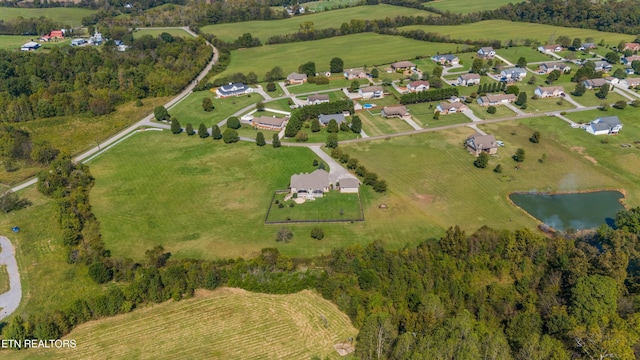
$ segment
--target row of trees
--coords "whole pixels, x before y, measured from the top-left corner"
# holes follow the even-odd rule
[[[401,95],[399,102],[404,105],[407,104],[412,104],[426,102],[443,100],[451,98],[453,96],[458,96],[458,88],[440,88],[442,89],[428,90],[426,91],[409,93]]]
[[[293,110],[289,120],[285,129],[285,137],[295,137],[298,132],[302,129],[305,121],[316,118],[322,114],[332,114],[341,113],[344,111],[354,112],[353,102],[349,100],[343,100],[332,102],[305,106]]]
[[[334,147],[331,152],[331,156],[347,166],[347,168],[353,170],[357,176],[361,178],[363,184],[371,186],[376,192],[383,193],[387,191],[387,185],[385,180],[379,179],[377,174],[367,170],[365,166],[361,164],[357,158],[351,156],[340,148]]]

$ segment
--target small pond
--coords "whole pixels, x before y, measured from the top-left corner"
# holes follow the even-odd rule
[[[613,225],[613,220],[617,212],[624,209],[620,202],[624,195],[618,191],[599,191],[597,192],[557,194],[531,193],[513,193],[508,196],[515,204],[548,226],[560,231],[563,231],[570,228],[579,230],[596,228],[603,224]]]

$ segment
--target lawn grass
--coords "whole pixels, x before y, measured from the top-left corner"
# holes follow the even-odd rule
[[[527,108],[522,112],[544,112],[574,109],[575,107],[573,104],[565,100],[560,100],[563,98],[547,98],[534,100],[530,98],[527,101]],[[560,105],[557,103],[560,102]]]
[[[192,123],[196,130],[201,122],[208,128],[217,123],[231,116],[242,109],[263,100],[262,96],[256,93],[248,95],[225,98],[216,98],[215,92],[209,91],[200,91],[192,93],[173,107],[168,110],[172,117],[177,118],[183,127],[188,123]],[[204,112],[202,105],[202,100],[206,97],[210,97],[215,109],[210,112]],[[250,108],[247,112],[254,109]],[[240,118],[241,114],[236,116]]]
[[[219,77],[238,72],[246,73],[263,69],[264,73],[257,73],[261,79],[264,74],[275,66],[280,66],[286,74],[298,70],[299,65],[308,61],[315,62],[317,71],[328,71],[330,59],[337,56],[343,59],[345,68],[354,68],[366,65],[386,64],[400,60],[413,59],[417,56],[430,56],[455,50],[458,45],[447,43],[432,43],[395,36],[370,33],[364,33],[313,41],[264,46],[247,49],[235,50],[231,52],[231,62],[226,71],[218,75]],[[341,49],[340,52],[327,51],[327,49]]]
[[[139,29],[133,32],[134,38],[139,38],[145,35],[150,35],[155,38],[161,34],[166,32],[175,37],[185,37],[189,38],[193,36],[182,29],[170,28],[172,29]]]
[[[367,135],[371,136],[387,134],[409,131],[413,130],[413,128],[403,120],[398,118],[385,119],[379,116],[379,109],[375,115],[368,110],[362,110],[357,112],[357,115],[361,118],[363,125],[363,129]],[[379,108],[373,108],[374,111]]]
[[[416,122],[424,127],[435,127],[455,124],[464,123],[469,123],[472,121],[463,114],[459,113],[443,115],[442,114],[438,120],[433,120],[434,110],[438,103],[422,104],[418,104],[408,105],[407,107],[412,117]],[[430,104],[433,108],[428,108]]]
[[[306,128],[306,124],[304,128],[301,130],[308,134],[308,143],[326,143],[329,134],[326,130],[326,127],[322,127],[319,132],[311,132],[310,128]],[[348,140],[358,138],[359,134],[354,133],[351,131],[340,131],[337,133],[338,141]],[[284,138],[280,140],[283,142],[296,142],[296,138]],[[346,118],[347,121],[350,122],[350,118]]]
[[[286,194],[276,194],[272,203],[267,219],[268,222],[286,221],[327,220],[339,221],[344,220],[357,220],[362,218],[360,207],[360,202],[358,194],[342,193],[338,191],[331,191],[323,196],[312,201],[306,201],[301,204],[295,204],[293,200],[284,201]],[[284,207],[280,207],[281,203]],[[294,203],[294,207],[290,206]]]
[[[97,12],[97,10],[79,8],[63,7],[58,8],[54,7],[50,8],[16,8],[2,7],[0,14],[0,21],[10,22],[15,21],[18,17],[22,17],[26,19],[33,18],[39,18],[43,16],[53,21],[62,23],[66,27],[77,27],[82,25],[82,18],[89,16]]]
[[[475,101],[467,105],[475,114],[478,118],[485,120],[496,119],[515,116],[517,114],[507,107],[503,105],[495,106],[496,110],[496,113],[490,115],[487,111],[488,107],[484,107],[479,105]]]
[[[0,35],[0,49],[13,50],[19,51],[22,45],[28,42],[33,41],[38,41],[39,36],[10,35]],[[47,51],[53,47],[66,46],[70,45],[71,41],[68,37],[68,39],[60,41],[54,41],[41,43],[42,47],[34,51],[39,53]]]
[[[63,153],[70,154],[76,154],[95,146],[100,142],[114,135],[118,132],[153,112],[154,107],[166,103],[169,99],[168,97],[143,99],[143,107],[137,107],[134,102],[129,103],[118,106],[116,111],[110,114],[102,116],[92,116],[84,114],[78,115],[40,119],[23,123],[19,126],[28,131],[34,141],[44,140],[48,141]],[[18,171],[9,173],[0,168],[0,183],[7,185],[14,184],[32,176],[42,169],[31,164],[24,164]]]
[[[313,28],[317,30],[333,27],[338,29],[344,23],[349,23],[352,19],[361,20],[369,20],[391,18],[398,16],[426,16],[434,14],[423,10],[383,4],[370,6],[360,6],[292,17],[287,19],[263,21],[251,21],[211,25],[208,25],[201,28],[201,32],[213,34],[218,38],[224,41],[234,41],[244,33],[250,33],[254,38],[258,38],[265,44],[271,36],[290,34],[298,32],[302,23],[309,22],[313,22]]]
[[[424,3],[424,6],[444,11],[449,11],[455,13],[462,13],[464,14],[479,11],[496,9],[510,3],[515,3],[518,1],[512,0],[486,0],[478,1],[456,0],[438,0]]]
[[[241,128],[236,130],[239,136],[248,138],[255,139],[257,135],[257,132],[262,132],[264,136],[266,141],[271,141],[274,134],[278,134],[278,131],[274,131],[262,129],[256,129],[251,126],[247,124],[242,124]],[[224,125],[221,129],[222,133],[226,128]]]
[[[9,276],[8,277],[7,266],[5,265],[0,265],[0,294],[2,294],[8,291],[9,291],[10,287]]]
[[[627,101],[628,103],[629,100],[621,95],[612,91],[609,92],[606,99],[601,99],[596,96],[597,90],[588,90],[581,96],[572,96],[572,98],[580,104],[587,106],[598,106],[604,103],[613,104],[620,100]],[[569,91],[572,91],[575,86],[573,88],[569,88]]]
[[[351,337],[355,338],[357,331],[352,325],[347,315],[341,312],[336,305],[324,299],[317,293],[307,290],[295,294],[281,295],[253,293],[233,288],[223,288],[212,291],[198,290],[194,298],[176,302],[171,301],[146,307],[129,313],[87,323],[79,326],[63,338],[76,340],[77,349],[37,349],[3,352],[3,358],[14,359],[26,358],[43,359],[57,358],[72,359],[138,358],[169,359],[184,358],[199,359],[309,359],[316,355],[324,359],[341,359],[332,345],[345,342]]]
[[[319,12],[333,9],[339,6],[355,6],[361,3],[359,0],[322,0],[320,1],[316,1],[301,3],[300,6],[313,12]]]
[[[516,64],[520,57],[524,57],[528,63],[537,62],[550,62],[557,61],[557,59],[549,55],[544,54],[539,52],[537,49],[529,47],[523,46],[514,46],[516,47],[502,48],[496,51],[499,56],[503,57],[511,62],[511,63]]]
[[[288,91],[292,94],[299,94],[314,93],[314,92],[340,88],[349,88],[353,80],[348,80],[344,78],[341,74],[334,74],[330,79],[329,84],[318,84],[306,83],[298,85],[287,86]],[[360,84],[367,84],[369,80],[365,79],[358,79]]]
[[[474,23],[459,25],[444,25],[440,26],[430,25],[415,25],[398,28],[402,31],[420,29],[426,32],[433,32],[447,35],[454,39],[470,40],[499,40],[506,44],[509,40],[513,40],[518,45],[524,43],[525,38],[542,43],[553,43],[557,37],[562,35],[567,36],[572,39],[577,37],[583,39],[590,37],[594,38],[597,43],[602,39],[608,44],[615,46],[622,40],[630,42],[634,39],[634,35],[629,35],[585,29],[561,27],[557,26],[522,22],[513,22],[506,20],[488,20]]]

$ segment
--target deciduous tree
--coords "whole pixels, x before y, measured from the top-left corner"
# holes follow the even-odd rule
[[[330,60],[330,72],[333,73],[342,73],[344,68],[344,63],[342,59],[338,57],[335,57]]]
[[[206,97],[202,99],[202,106],[204,111],[209,112],[213,110],[214,110],[214,106],[210,97]]]
[[[229,128],[228,128],[224,130],[223,135],[223,141],[228,144],[230,143],[234,143],[238,141],[239,141],[239,137],[237,131],[233,129]]]
[[[173,134],[178,134],[182,132],[181,124],[179,123],[178,119],[174,118],[171,121],[171,130]]]
[[[262,132],[257,132],[256,137],[256,145],[258,146],[262,146],[266,145],[266,143],[264,135]]]

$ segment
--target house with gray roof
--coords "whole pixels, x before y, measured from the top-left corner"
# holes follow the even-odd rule
[[[466,147],[470,153],[476,156],[483,152],[490,154],[496,154],[499,145],[493,135],[483,135],[479,133],[476,133],[467,138],[465,143]]]
[[[358,179],[353,177],[344,177],[346,178],[341,178],[338,183],[340,191],[340,193],[358,193],[360,183]]]
[[[304,173],[292,175],[290,179],[290,190],[292,195],[296,193],[298,197],[310,200],[323,196],[325,192],[328,192],[330,184],[329,178],[329,174],[326,170],[318,169],[311,173]]]
[[[291,85],[296,84],[302,84],[307,82],[307,75],[305,74],[301,74],[294,72],[287,76],[287,84]]]
[[[477,56],[483,59],[489,59],[493,58],[496,54],[493,48],[491,47],[481,47],[477,52]]]
[[[263,116],[256,116],[258,117],[253,117],[251,121],[252,125],[256,128],[270,130],[281,130],[285,123],[286,119],[282,118]]]
[[[513,94],[502,94],[494,95],[488,94],[485,96],[481,96],[477,98],[477,103],[482,106],[496,106],[501,105],[507,103],[511,103],[516,100],[516,96]]]
[[[220,97],[240,96],[241,95],[252,93],[253,89],[249,87],[242,83],[228,83],[230,84],[221,86],[216,90],[216,94]]]
[[[557,61],[559,62],[549,62],[543,63],[539,65],[539,70],[544,72],[546,73],[550,73],[555,70],[557,70],[561,72],[566,73],[571,71],[571,67],[568,65],[562,62]]]
[[[447,54],[443,55],[436,55],[431,57],[431,60],[442,65],[458,65],[459,63],[459,59],[457,56],[450,54]]]
[[[500,74],[503,81],[513,80],[515,81],[519,81],[526,77],[528,71],[524,68],[515,67],[513,68],[507,68],[502,70]]]
[[[481,84],[480,83],[481,78],[479,74],[471,73],[467,73],[469,74],[464,74],[459,76],[457,80],[457,84],[460,86],[468,86]]]
[[[395,62],[390,65],[392,69],[392,70],[397,71],[411,70],[415,70],[417,65],[409,61],[397,61],[399,62]]]
[[[396,105],[392,106],[384,106],[381,112],[381,115],[386,118],[393,117],[397,117],[401,118],[408,117],[409,113],[407,109],[404,105]]]
[[[330,100],[329,95],[323,94],[314,94],[316,95],[311,95],[307,97],[307,104],[309,105],[313,105],[330,102]]]
[[[350,80],[362,78],[367,78],[367,73],[362,69],[350,69],[344,71],[343,75],[346,79]]]
[[[593,121],[586,127],[586,131],[594,135],[617,135],[623,126],[619,120],[618,116],[610,116],[606,117],[599,118]]]
[[[383,98],[384,96],[383,87],[381,86],[367,86],[363,87],[360,87],[359,92],[360,96],[364,99],[379,98]]]
[[[587,89],[594,89],[599,88],[606,85],[610,87],[611,85],[607,83],[605,79],[603,78],[597,78],[595,79],[588,79],[583,81],[583,83]]]
[[[321,124],[325,126],[327,126],[331,119],[337,120],[336,121],[339,126],[342,122],[345,122],[345,118],[344,114],[340,113],[341,114],[331,114],[327,115],[323,114],[319,115],[318,118]]]
[[[460,102],[440,102],[436,107],[437,108],[433,111],[435,112],[439,112],[442,116],[443,115],[454,113],[462,112],[468,108],[464,103]]]

